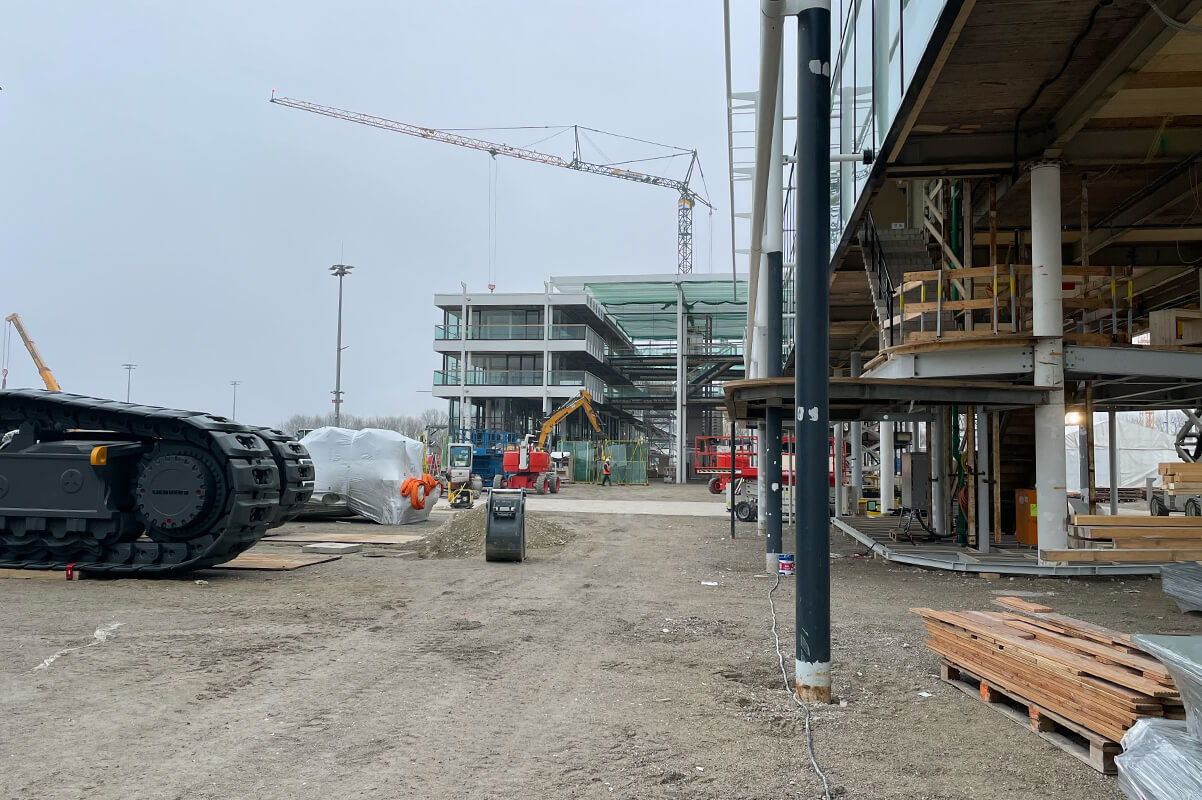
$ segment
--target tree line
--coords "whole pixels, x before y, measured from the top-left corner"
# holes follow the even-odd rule
[[[424,434],[431,448],[438,449],[445,435],[448,418],[446,410],[431,408],[423,411],[416,416],[400,415],[363,416],[342,413],[339,427],[355,430],[371,428],[395,431],[414,439],[421,439]],[[294,435],[300,430],[310,430],[334,425],[334,414],[314,415],[297,413],[291,416],[278,426],[280,430]]]

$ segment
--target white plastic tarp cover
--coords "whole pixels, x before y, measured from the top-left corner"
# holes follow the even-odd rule
[[[426,521],[442,490],[436,487],[426,499],[424,509],[414,509],[409,498],[400,495],[401,485],[407,478],[421,478],[423,447],[420,442],[393,431],[377,429],[351,430],[325,426],[311,432],[300,441],[308,450],[314,464],[315,475],[314,486],[315,494],[334,493],[346,497],[351,510],[381,524],[394,525]]]
[[[1159,486],[1158,465],[1162,462],[1180,462],[1175,449],[1175,436],[1123,419],[1117,419],[1118,445],[1119,486],[1123,488],[1144,488],[1146,478],[1155,478]],[[1094,414],[1095,486],[1110,487],[1109,462],[1109,433],[1106,413]],[[1068,492],[1079,492],[1081,488],[1079,460],[1078,426],[1065,426],[1066,463],[1066,488]]]

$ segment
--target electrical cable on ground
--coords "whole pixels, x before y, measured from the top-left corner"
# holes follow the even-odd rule
[[[814,749],[811,725],[811,713],[808,706],[800,701],[790,688],[787,673],[785,669],[781,644],[777,630],[777,621],[773,596],[780,583],[780,574],[768,594],[772,623],[771,628],[775,643],[779,666],[785,689],[793,700],[804,712],[804,721],[808,755],[812,768],[823,784],[825,800],[831,800],[832,797],[827,777],[818,764]]]

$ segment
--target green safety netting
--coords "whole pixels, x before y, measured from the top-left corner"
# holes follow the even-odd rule
[[[583,284],[605,308],[631,340],[667,340],[676,338],[678,290],[676,281],[668,279],[631,282],[590,282]],[[704,321],[709,340],[740,340],[745,335],[747,300],[747,281],[715,280],[684,280],[680,284],[693,327]]]
[[[601,479],[601,460],[606,454],[611,460],[611,481],[616,484],[647,484],[648,444],[643,440],[618,441],[607,440],[603,441],[568,441],[559,443],[560,449],[571,454],[572,481],[583,483],[599,483]]]

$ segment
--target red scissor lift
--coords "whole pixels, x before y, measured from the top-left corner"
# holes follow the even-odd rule
[[[732,449],[730,436],[697,436],[695,440],[695,473],[712,476],[708,483],[709,492],[722,495],[730,481]],[[758,465],[756,459],[757,437],[753,436],[735,437],[735,445],[733,449],[735,478],[753,482],[758,479]],[[835,469],[834,438],[830,437],[828,447],[828,468],[829,486],[835,486]],[[793,484],[793,470],[785,467],[782,471],[783,484],[789,486]],[[786,452],[791,452],[794,448],[792,436],[785,436],[783,445]],[[841,460],[841,472],[846,471],[846,451]],[[791,458],[786,458],[786,465],[790,462]]]

